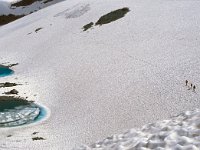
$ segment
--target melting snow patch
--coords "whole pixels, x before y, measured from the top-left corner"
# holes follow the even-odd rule
[[[1,96],[0,99],[0,127],[9,127],[18,126],[20,125],[32,123],[32,122],[40,120],[44,117],[46,116],[44,112],[45,110],[41,107],[32,102],[30,102],[21,98],[17,98],[9,96]]]
[[[79,4],[77,5],[76,5],[70,9],[66,9],[66,10],[55,15],[55,17],[62,16],[64,15],[67,19],[73,18],[77,18],[83,15],[89,11],[90,9],[90,5],[88,4]]]

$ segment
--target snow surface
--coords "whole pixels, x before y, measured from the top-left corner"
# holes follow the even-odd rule
[[[1,16],[3,14],[9,14],[10,9],[9,8],[10,4],[8,2],[4,1],[0,1],[0,12]]]
[[[151,149],[162,150],[199,150],[200,146],[200,110],[198,109],[193,111],[187,111],[174,118],[170,120],[165,120],[143,126],[141,129],[132,129],[122,134],[114,135],[103,140],[95,143],[90,146],[82,146],[73,150],[131,150],[147,150]]]
[[[1,82],[7,82],[22,83],[23,85],[16,87],[20,96],[29,98],[48,107],[51,111],[50,117],[45,121],[37,125],[7,129],[0,129],[0,145],[2,149],[48,149],[70,149],[83,144],[89,145],[94,142],[104,138],[127,130],[131,128],[137,128],[149,123],[165,119],[188,110],[192,110],[200,106],[199,98],[200,70],[200,55],[199,51],[200,47],[200,15],[199,11],[200,5],[200,1],[178,0],[97,0],[67,0],[44,9],[8,24],[0,28],[0,62],[20,63],[13,68],[16,74],[1,79]],[[95,22],[103,15],[115,10],[124,7],[129,7],[130,12],[121,19],[106,25],[96,26],[84,33],[82,27],[91,22]],[[184,82],[186,79],[197,86],[196,94],[187,88]],[[39,132],[38,136],[41,136],[47,140],[39,141],[32,141],[32,132]],[[82,6],[88,6],[89,10],[80,15],[79,11],[81,10]],[[10,88],[0,89],[0,93],[8,92]],[[72,15],[72,11],[77,17],[65,17]],[[39,28],[43,28],[36,33],[35,30]],[[13,137],[7,138],[8,135]]]
[[[0,15],[6,15],[10,14],[19,15],[24,15],[24,14],[26,15],[34,12],[46,7],[62,1],[64,0],[53,0],[46,3],[42,3],[46,1],[43,0],[39,1],[37,1],[31,4],[26,6],[22,6],[16,7],[15,6],[11,7],[11,4],[17,2],[21,0],[0,0]]]

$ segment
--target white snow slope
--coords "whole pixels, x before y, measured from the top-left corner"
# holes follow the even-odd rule
[[[198,109],[194,111],[188,111],[177,116],[170,120],[161,121],[143,126],[141,129],[132,129],[122,134],[110,136],[103,140],[95,143],[90,146],[81,146],[78,148],[73,149],[76,150],[117,150],[147,150],[151,149],[162,150],[199,150],[200,146],[200,122],[199,120],[200,116],[200,112]]]
[[[0,82],[14,82],[24,84],[16,87],[20,96],[33,100],[44,105],[50,109],[51,113],[49,118],[39,124],[7,129],[0,129],[0,149],[40,149],[45,150],[70,149],[83,144],[89,145],[94,142],[115,134],[123,132],[131,128],[137,128],[148,123],[169,118],[184,111],[199,108],[200,104],[199,100],[200,68],[200,12],[200,1],[178,0],[77,0],[71,0],[56,4],[1,27],[0,32],[0,63],[10,62],[20,64],[14,67],[15,74],[4,78],[0,78]],[[84,33],[82,27],[91,22],[95,22],[103,15],[122,7],[129,7],[130,12],[122,18],[108,24],[100,26],[95,26]],[[198,86],[195,94],[184,83],[186,79]],[[44,140],[32,141],[35,136],[46,138]],[[0,92],[5,92],[11,88],[2,88]],[[40,132],[34,136],[32,132]],[[36,33],[37,28],[43,28]]]
[[[0,15],[6,15],[10,14],[17,15],[26,15],[39,10],[46,7],[57,3],[62,1],[64,0],[50,0],[48,3],[47,0],[42,0],[36,1],[28,5],[24,6],[20,6],[16,7],[17,6],[11,6],[11,4],[13,4],[17,2],[19,2],[22,0],[0,0]]]

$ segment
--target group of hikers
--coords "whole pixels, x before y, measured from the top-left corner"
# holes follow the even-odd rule
[[[187,87],[188,85],[189,87],[189,89],[193,89],[194,92],[196,88],[196,86],[191,83],[190,86],[188,80],[185,81]]]

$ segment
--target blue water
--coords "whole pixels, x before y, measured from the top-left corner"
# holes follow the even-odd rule
[[[0,64],[0,77],[4,77],[12,74],[13,73],[15,72],[7,67],[1,66]]]
[[[43,119],[47,116],[47,110],[43,107],[36,104],[36,107],[40,109],[40,111],[37,117],[33,120],[28,121],[25,123],[21,124],[5,126],[1,126],[0,128],[9,127],[10,128],[18,126],[23,126],[28,125],[32,123],[35,123],[42,120]]]
[[[46,117],[47,115],[47,110],[43,107],[39,105],[36,104],[36,108],[37,106],[40,110],[40,112],[38,116],[32,121],[28,122],[24,124],[18,125],[21,126],[32,123],[40,121]],[[14,73],[14,71],[7,67],[0,65],[0,77],[4,77],[10,75]],[[9,127],[13,127],[15,126],[11,126]],[[10,105],[10,103],[7,104]],[[15,105],[14,103],[13,105]],[[16,126],[18,126],[17,124]]]
[[[36,104],[36,108],[37,106],[40,110],[39,115],[32,121],[28,122],[25,124],[18,125],[21,126],[32,123],[40,121],[46,117],[47,115],[47,110],[43,107],[39,105]],[[10,75],[14,73],[14,71],[7,67],[0,65],[0,77],[4,77]],[[11,126],[9,127],[13,127],[15,126]],[[13,105],[15,105],[14,103]],[[9,103],[8,104],[9,106]]]
[[[39,121],[43,119],[47,116],[47,111],[44,107],[40,106],[38,106],[40,110],[40,112],[38,116],[37,115],[37,119],[36,117],[34,121],[35,122]]]

